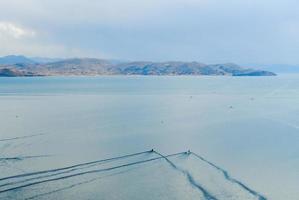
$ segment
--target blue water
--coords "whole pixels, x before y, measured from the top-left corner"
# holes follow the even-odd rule
[[[155,148],[166,154],[184,151],[189,149],[202,155],[228,171],[235,177],[270,199],[297,199],[299,195],[299,97],[299,75],[281,75],[274,77],[145,77],[140,76],[124,77],[48,77],[26,78],[0,78],[0,156],[5,157],[47,155],[47,157],[17,161],[8,161],[0,163],[0,177],[45,169],[65,166],[77,163]],[[52,199],[71,198],[69,193],[57,193]],[[16,140],[2,141],[1,139],[29,136],[35,136]],[[181,199],[183,192],[164,197]],[[207,182],[212,179],[205,174],[205,185],[209,186],[214,184]],[[92,186],[85,188],[88,194],[92,196]],[[129,198],[138,194],[125,191]],[[197,196],[190,191],[190,199]],[[182,186],[182,191],[193,190]],[[102,192],[112,192],[108,189]],[[116,175],[115,181],[119,180]]]
[[[202,77],[190,76],[182,76],[178,77],[166,76],[136,76],[126,77],[122,76],[84,77],[57,77],[7,78],[0,78],[0,91],[2,95],[14,94],[21,95],[45,95],[49,94],[54,95],[63,94],[61,95],[70,94],[94,94],[98,95],[109,94],[125,94],[123,95],[134,94],[138,95],[147,94],[156,94],[165,95],[170,94],[175,95],[180,94],[187,95],[192,94],[229,93],[246,94],[255,93],[264,94],[274,89],[278,89],[286,85],[293,90],[297,89],[296,84],[298,76],[294,75],[285,76],[271,77],[220,77],[206,76]]]

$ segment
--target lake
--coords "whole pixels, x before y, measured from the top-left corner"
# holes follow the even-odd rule
[[[248,198],[241,195],[248,195],[235,182],[228,184],[222,176],[219,170],[205,167],[194,158],[187,159],[180,156],[171,157],[170,161],[186,171],[175,171],[163,158],[136,166],[130,166],[125,169],[117,169],[100,174],[82,174],[67,180],[55,180],[22,188],[17,187],[53,177],[58,177],[62,174],[47,174],[55,172],[47,172],[45,177],[30,177],[2,178],[44,170],[61,168],[82,163],[154,149],[165,155],[191,150],[224,169],[233,177],[268,199],[299,199],[299,75],[280,75],[273,77],[260,77],[180,76],[126,76],[75,77],[0,78],[0,198],[7,199],[136,199],[209,199],[204,194],[197,191],[196,185],[190,186],[185,172],[192,173],[196,181],[217,199],[249,199],[258,197],[251,194]],[[146,153],[107,163],[103,166],[86,166],[95,170],[104,169],[155,158],[151,153]],[[233,198],[228,195],[240,195]],[[87,169],[79,168],[80,172]],[[66,173],[72,174],[75,170]]]

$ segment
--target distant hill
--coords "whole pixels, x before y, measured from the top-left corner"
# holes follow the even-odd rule
[[[31,72],[23,71],[18,69],[6,68],[0,68],[0,77],[21,77],[26,76],[26,77],[30,76],[28,77],[37,76],[42,76]]]
[[[37,63],[42,63],[40,64],[45,63],[57,62],[63,60],[62,58],[53,58],[39,57],[32,57],[28,58],[30,59]]]
[[[130,63],[126,63],[116,66],[116,70],[121,74],[130,75],[217,75],[240,76],[244,76],[248,75],[249,76],[253,75],[257,76],[261,76],[276,75],[273,73],[260,70],[256,70],[243,68],[235,64],[230,63],[224,64],[219,64],[209,65],[201,63],[195,62],[163,62],[159,63],[151,62],[134,62]]]
[[[14,55],[10,55],[8,56],[0,57],[0,64],[3,65],[11,65],[20,63],[23,64],[32,64],[36,63],[36,62],[24,56],[20,55],[21,56]]]
[[[232,63],[222,64],[215,64],[211,65],[197,62],[180,62],[176,61],[164,62],[116,62],[112,60],[89,58],[75,58],[73,59],[67,59],[54,62],[44,63],[29,62],[14,64],[5,64],[0,65],[0,69],[8,69],[15,72],[15,75],[18,76],[18,71],[28,75],[53,76],[66,75],[138,75],[196,75],[243,76],[272,76],[276,74],[268,71],[244,68]]]

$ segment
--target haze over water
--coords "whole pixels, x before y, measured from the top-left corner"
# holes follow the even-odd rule
[[[199,154],[230,172],[233,176],[270,199],[297,199],[299,195],[299,102],[299,75],[280,75],[276,77],[160,77],[124,76],[106,77],[46,77],[24,78],[0,78],[0,157],[42,156],[36,158],[13,161],[0,161],[0,177],[65,166],[125,154],[149,150],[153,148],[165,154],[175,153],[190,150]],[[174,177],[168,169],[161,166],[162,171],[170,177]],[[183,185],[181,189],[186,192],[190,190]],[[5,139],[24,137],[28,138],[13,140]],[[60,199],[62,194],[58,193],[54,199]],[[164,198],[173,198],[174,192]],[[127,183],[133,177],[128,177]]]

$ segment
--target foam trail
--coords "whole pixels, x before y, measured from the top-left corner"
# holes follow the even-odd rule
[[[0,142],[9,141],[13,140],[17,140],[21,139],[30,138],[38,136],[45,135],[42,133],[40,134],[35,134],[24,136],[17,137],[11,138],[0,139]]]
[[[88,168],[96,166],[94,165],[99,165],[102,163],[95,163],[97,164],[88,165],[78,168],[72,168],[68,170],[59,172],[57,173],[50,174],[38,176],[36,177],[25,179],[18,181],[5,183],[0,185],[0,188],[5,186],[14,185],[27,182],[30,181],[36,180],[44,178],[52,177],[63,174],[67,174],[77,170],[85,169]]]
[[[190,184],[201,191],[203,194],[205,198],[205,199],[210,200],[216,200],[218,199],[211,194],[205,189],[200,185],[197,183],[196,182],[192,176],[188,171],[181,169],[178,167],[171,161],[165,156],[160,153],[156,151],[153,151],[153,152],[162,157],[176,170],[177,170],[184,174],[187,178]]]
[[[44,193],[38,194],[34,196],[29,197],[23,200],[29,200],[38,198],[44,196],[48,195],[62,191],[70,189],[75,187],[78,186],[85,184],[87,184],[98,180],[104,178],[116,175],[125,173],[132,170],[133,169],[127,169],[129,170],[125,170],[121,172],[115,173],[108,175],[100,177],[95,178],[85,181],[80,182],[75,184],[73,184],[69,186],[61,188],[51,191]]]
[[[12,157],[7,157],[1,158],[0,156],[0,161],[4,161],[5,159],[5,161],[14,160],[18,161],[26,159],[37,158],[49,157],[52,155],[38,155],[34,156],[26,156]]]
[[[44,183],[49,182],[66,179],[78,176],[89,174],[102,172],[106,171],[110,171],[112,170],[130,166],[136,165],[149,162],[163,158],[160,156],[155,158],[139,161],[135,162],[117,166],[103,169],[93,170],[83,172],[66,176],[59,177],[51,179],[48,179],[40,181],[30,183],[15,187],[10,188],[3,190],[0,191],[0,193],[8,192],[27,187]],[[183,151],[182,153],[178,153],[165,156],[164,158],[167,157],[179,155],[184,153]],[[151,150],[150,152],[152,152]]]
[[[191,154],[208,164],[216,169],[222,173],[226,180],[227,180],[233,183],[237,184],[241,187],[247,191],[251,194],[258,198],[260,200],[267,200],[267,198],[255,191],[251,189],[240,181],[236,179],[231,177],[227,171],[218,166],[211,162],[207,160],[201,156],[193,152],[191,152]]]
[[[27,182],[30,181],[41,179],[45,178],[52,177],[63,174],[67,174],[77,170],[83,169],[81,168],[74,168],[72,169],[52,174],[38,176],[36,177],[25,179],[18,181],[5,183],[0,185],[0,188],[3,187],[11,185],[14,185]],[[86,169],[88,167],[87,165]]]
[[[65,170],[73,168],[87,165],[104,162],[110,161],[114,160],[119,159],[130,157],[147,153],[149,153],[152,151],[146,151],[142,152],[131,154],[126,155],[112,158],[99,160],[83,163],[78,164],[65,167],[61,168],[57,168],[53,169],[40,171],[28,173],[11,176],[2,178],[0,178],[0,182],[1,181],[9,179],[24,177],[29,176],[36,175],[40,174],[53,172]]]

